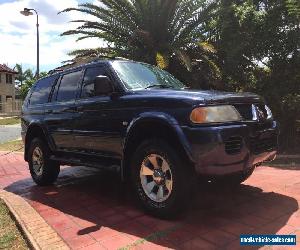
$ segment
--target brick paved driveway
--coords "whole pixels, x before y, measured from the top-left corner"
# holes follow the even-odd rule
[[[238,188],[218,190],[216,188],[199,186],[190,210],[177,220],[171,221],[163,221],[144,214],[135,204],[130,189],[119,183],[117,175],[81,167],[71,168],[63,167],[58,181],[54,187],[38,187],[31,180],[27,166],[21,154],[13,154],[0,159],[0,188],[24,197],[57,232],[72,249],[82,248],[87,249],[160,249],[165,248],[188,249],[246,249],[239,246],[239,237],[240,233],[273,234],[297,234],[299,241],[300,235],[300,213],[299,209],[300,195],[300,167],[289,169],[262,167],[258,168],[250,179]],[[293,248],[300,249],[300,245]]]

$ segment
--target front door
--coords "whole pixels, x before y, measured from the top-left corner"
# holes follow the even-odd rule
[[[121,153],[121,138],[119,128],[115,126],[116,122],[116,112],[114,112],[114,108],[118,100],[113,98],[109,95],[95,96],[94,86],[95,78],[100,75],[108,76],[111,80],[108,70],[103,66],[95,66],[86,69],[83,80],[80,95],[76,102],[77,109],[80,116],[75,125],[74,134],[75,140],[75,144],[78,150],[110,157],[119,158]]]

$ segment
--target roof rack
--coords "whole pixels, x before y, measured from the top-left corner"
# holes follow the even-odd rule
[[[65,71],[62,69],[54,69],[49,71],[48,70],[48,75],[50,75],[60,72]]]
[[[129,59],[121,57],[107,56],[100,56],[102,57],[86,58],[82,58],[81,61],[73,61],[73,60],[62,62],[66,64],[49,71],[48,74],[49,75],[64,71],[64,70],[68,69],[85,64],[92,63],[100,61],[104,59],[117,60],[129,60]]]

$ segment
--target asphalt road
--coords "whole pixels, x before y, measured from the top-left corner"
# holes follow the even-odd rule
[[[21,137],[21,127],[18,123],[18,125],[8,125],[2,126],[0,124],[0,143],[3,143],[8,141],[15,140]]]

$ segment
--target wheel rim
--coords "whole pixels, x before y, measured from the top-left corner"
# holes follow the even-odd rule
[[[42,150],[38,147],[37,147],[33,150],[32,159],[33,169],[35,174],[39,176],[42,174],[43,170],[44,162]]]
[[[152,200],[156,202],[162,202],[168,199],[172,191],[173,181],[172,174],[169,163],[160,155],[156,154],[151,154],[144,159],[141,165],[140,172],[140,178],[143,190],[148,197]]]

